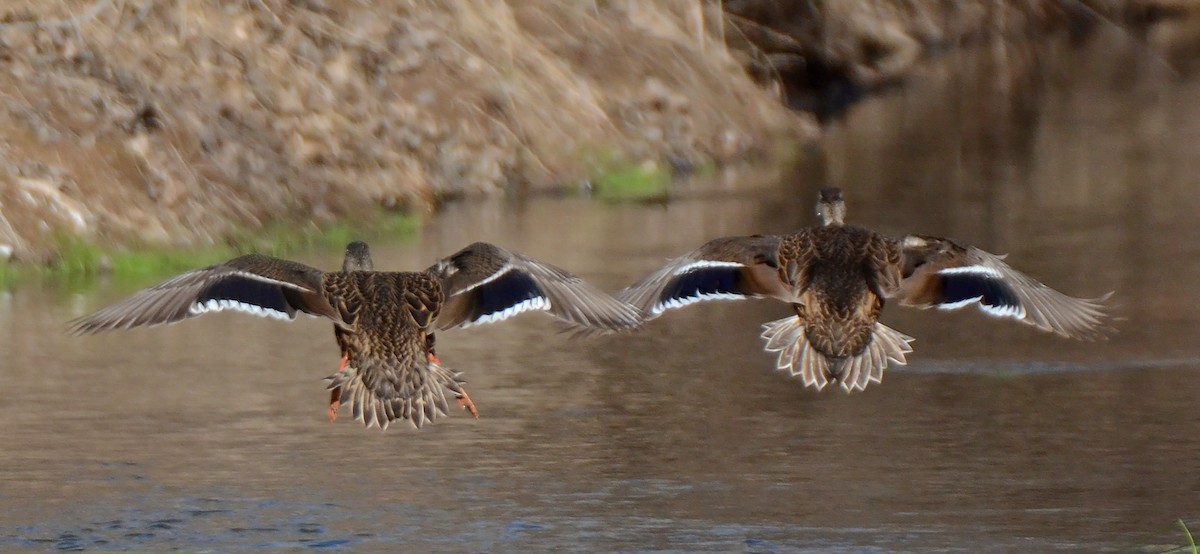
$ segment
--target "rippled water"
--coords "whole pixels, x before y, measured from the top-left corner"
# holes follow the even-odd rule
[[[330,325],[310,318],[288,324],[223,313],[164,328],[76,339],[63,335],[64,322],[131,292],[111,285],[74,295],[47,285],[0,296],[0,414],[0,549],[207,551],[309,548],[410,551],[899,552],[1133,551],[1185,542],[1176,518],[1200,529],[1200,356],[1195,284],[1200,278],[1200,177],[1200,80],[1169,72],[1132,47],[1105,56],[1052,48],[997,71],[995,59],[955,59],[894,95],[864,103],[791,173],[719,176],[688,185],[666,206],[607,205],[580,199],[541,199],[449,207],[416,242],[375,246],[377,268],[418,269],[476,239],[493,241],[565,267],[612,291],[714,236],[791,230],[811,223],[813,191],[827,179],[846,188],[852,221],[881,230],[949,235],[1009,256],[1010,262],[1065,292],[1086,297],[1116,289],[1120,333],[1106,343],[1072,343],[972,313],[932,313],[889,307],[883,320],[917,339],[910,362],[861,394],[815,393],[774,372],[757,336],[760,323],[783,316],[785,308],[767,302],[711,303],[671,313],[636,335],[583,342],[567,340],[547,318],[528,314],[501,324],[440,334],[438,350],[446,364],[466,372],[481,420],[457,413],[425,429],[365,430],[348,418],[327,423],[322,378],[337,367]],[[340,252],[314,252],[302,260],[327,269],[340,266]]]

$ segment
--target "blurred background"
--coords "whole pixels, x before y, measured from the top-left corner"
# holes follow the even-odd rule
[[[15,263],[70,264],[85,244],[102,249],[244,245],[250,236],[280,227],[318,233],[342,222],[428,214],[459,198],[577,192],[580,187],[617,198],[661,194],[669,178],[748,165],[792,166],[812,148],[830,165],[854,158],[826,136],[849,118],[867,117],[876,133],[894,133],[893,139],[856,136],[859,143],[945,149],[955,171],[972,156],[1004,157],[1037,147],[1007,136],[1063,109],[1086,110],[1100,117],[1139,112],[1171,101],[1173,86],[1193,75],[1200,30],[1195,2],[1162,0],[765,2],[759,1],[378,2],[253,0],[224,2],[142,2],[127,0],[11,0],[0,14],[0,137],[0,251]],[[1135,129],[1148,149],[1186,148],[1188,114],[1168,111],[1172,116],[1141,121]],[[858,102],[940,82],[938,94],[921,94],[903,109],[857,108]],[[1042,193],[1080,196],[1093,173],[1058,176]],[[944,118],[925,133],[893,128],[897,118],[923,119]],[[1090,56],[1091,75],[1065,74],[1063,56]],[[1113,80],[1128,88],[1101,99],[1094,92]],[[1054,106],[1045,100],[1058,86],[1070,92]],[[1102,133],[1121,141],[1126,130],[1108,126]],[[885,179],[864,176],[857,185],[883,186]],[[935,182],[932,176],[913,173],[910,181]]]
[[[1184,0],[775,1],[282,1],[9,0],[0,7],[0,408],[0,549],[234,551],[331,547],[370,551],[937,552],[1191,552],[1185,527],[1200,529],[1200,353],[1195,283],[1200,281],[1200,3]],[[66,337],[64,323],[180,271],[250,251],[280,254],[327,270],[338,267],[347,240],[370,239],[379,270],[417,270],[477,239],[490,241],[561,266],[613,292],[715,236],[788,232],[814,223],[815,190],[828,183],[845,189],[850,221],[885,233],[946,235],[1009,257],[1009,263],[1066,294],[1091,298],[1113,290],[1114,336],[1099,343],[1072,342],[974,313],[931,313],[888,306],[882,321],[916,339],[910,361],[859,395],[812,391],[778,373],[760,345],[759,326],[787,312],[771,302],[711,303],[673,312],[633,335],[569,341],[549,318],[526,315],[501,324],[439,334],[439,355],[468,378],[481,420],[455,413],[424,429],[365,430],[348,417],[326,423],[323,382],[338,362],[328,326],[311,319],[288,324],[229,314],[97,337]]]

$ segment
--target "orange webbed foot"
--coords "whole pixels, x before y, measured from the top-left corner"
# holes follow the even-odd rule
[[[341,392],[340,387],[331,390],[329,406],[327,415],[330,422],[335,422],[338,416],[338,411],[340,407],[340,400]]]
[[[467,411],[476,419],[478,419],[478,411],[465,389],[461,388],[455,393],[457,404],[462,408]],[[427,357],[431,363],[441,364],[440,360],[434,353],[430,352]]]
[[[456,397],[458,405],[471,414],[475,419],[479,419],[478,411],[467,393],[465,389],[460,389],[460,393],[456,393]]]
[[[328,419],[331,423],[337,420],[341,393],[340,387],[331,390],[329,406],[327,414]],[[349,353],[343,353],[338,367],[337,372],[341,372],[345,370],[349,360]]]

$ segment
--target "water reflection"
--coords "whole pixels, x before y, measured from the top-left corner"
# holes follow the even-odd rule
[[[286,324],[234,315],[209,316],[171,327],[76,339],[63,336],[64,321],[130,292],[106,287],[80,297],[33,286],[0,297],[0,349],[5,351],[0,502],[0,548],[214,550],[306,547],[459,551],[595,550],[788,552],[1124,550],[1184,540],[1171,522],[1182,517],[1198,528],[1200,367],[1192,284],[1200,279],[1200,239],[1192,228],[1198,207],[1196,159],[1200,84],[1142,64],[1136,51],[1104,56],[1063,46],[1009,70],[1006,103],[994,102],[994,61],[965,58],[892,96],[865,103],[832,131],[807,165],[785,175],[739,175],[736,190],[719,177],[686,187],[667,206],[609,206],[578,199],[538,199],[448,208],[417,243],[375,246],[378,268],[420,268],[476,239],[490,240],[566,267],[611,291],[713,236],[791,230],[811,223],[812,192],[827,179],[847,189],[851,220],[886,232],[944,234],[1011,256],[1011,263],[1065,292],[1083,296],[1118,290],[1120,333],[1104,344],[1070,342],[970,313],[915,312],[889,307],[883,321],[917,338],[910,368],[890,370],[883,383],[855,396],[814,393],[773,372],[757,337],[759,323],[781,317],[784,307],[768,303],[715,303],[673,313],[634,336],[570,342],[544,317],[442,335],[438,350],[449,366],[465,371],[482,420],[456,415],[423,430],[366,431],[352,422],[325,423],[322,378],[337,364],[327,324],[312,319]],[[302,261],[337,268],[340,252],[316,252]]]

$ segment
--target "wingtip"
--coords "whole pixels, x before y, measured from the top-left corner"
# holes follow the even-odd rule
[[[107,325],[100,322],[93,321],[88,317],[82,317],[68,322],[64,331],[68,335],[74,337],[90,336],[113,330],[126,330],[130,328],[130,325]]]
[[[1092,343],[1105,342],[1109,341],[1114,336],[1120,332],[1115,326],[1103,324],[1086,329],[1073,332],[1055,332],[1055,334],[1069,339]],[[1109,318],[1109,321],[1124,320],[1124,318]]]
[[[557,317],[560,324],[559,334],[565,335],[571,340],[589,339],[601,336],[612,336],[630,333],[641,328],[649,319],[641,309],[626,303],[622,302],[622,309],[606,317],[569,318]]]
[[[579,341],[624,334],[626,332],[630,331],[630,329],[624,329],[616,330],[590,327],[567,323],[562,323],[556,334],[564,337],[570,341]]]
[[[64,334],[74,337],[79,337],[89,333],[84,332],[82,323],[79,319],[68,321],[63,330]]]

